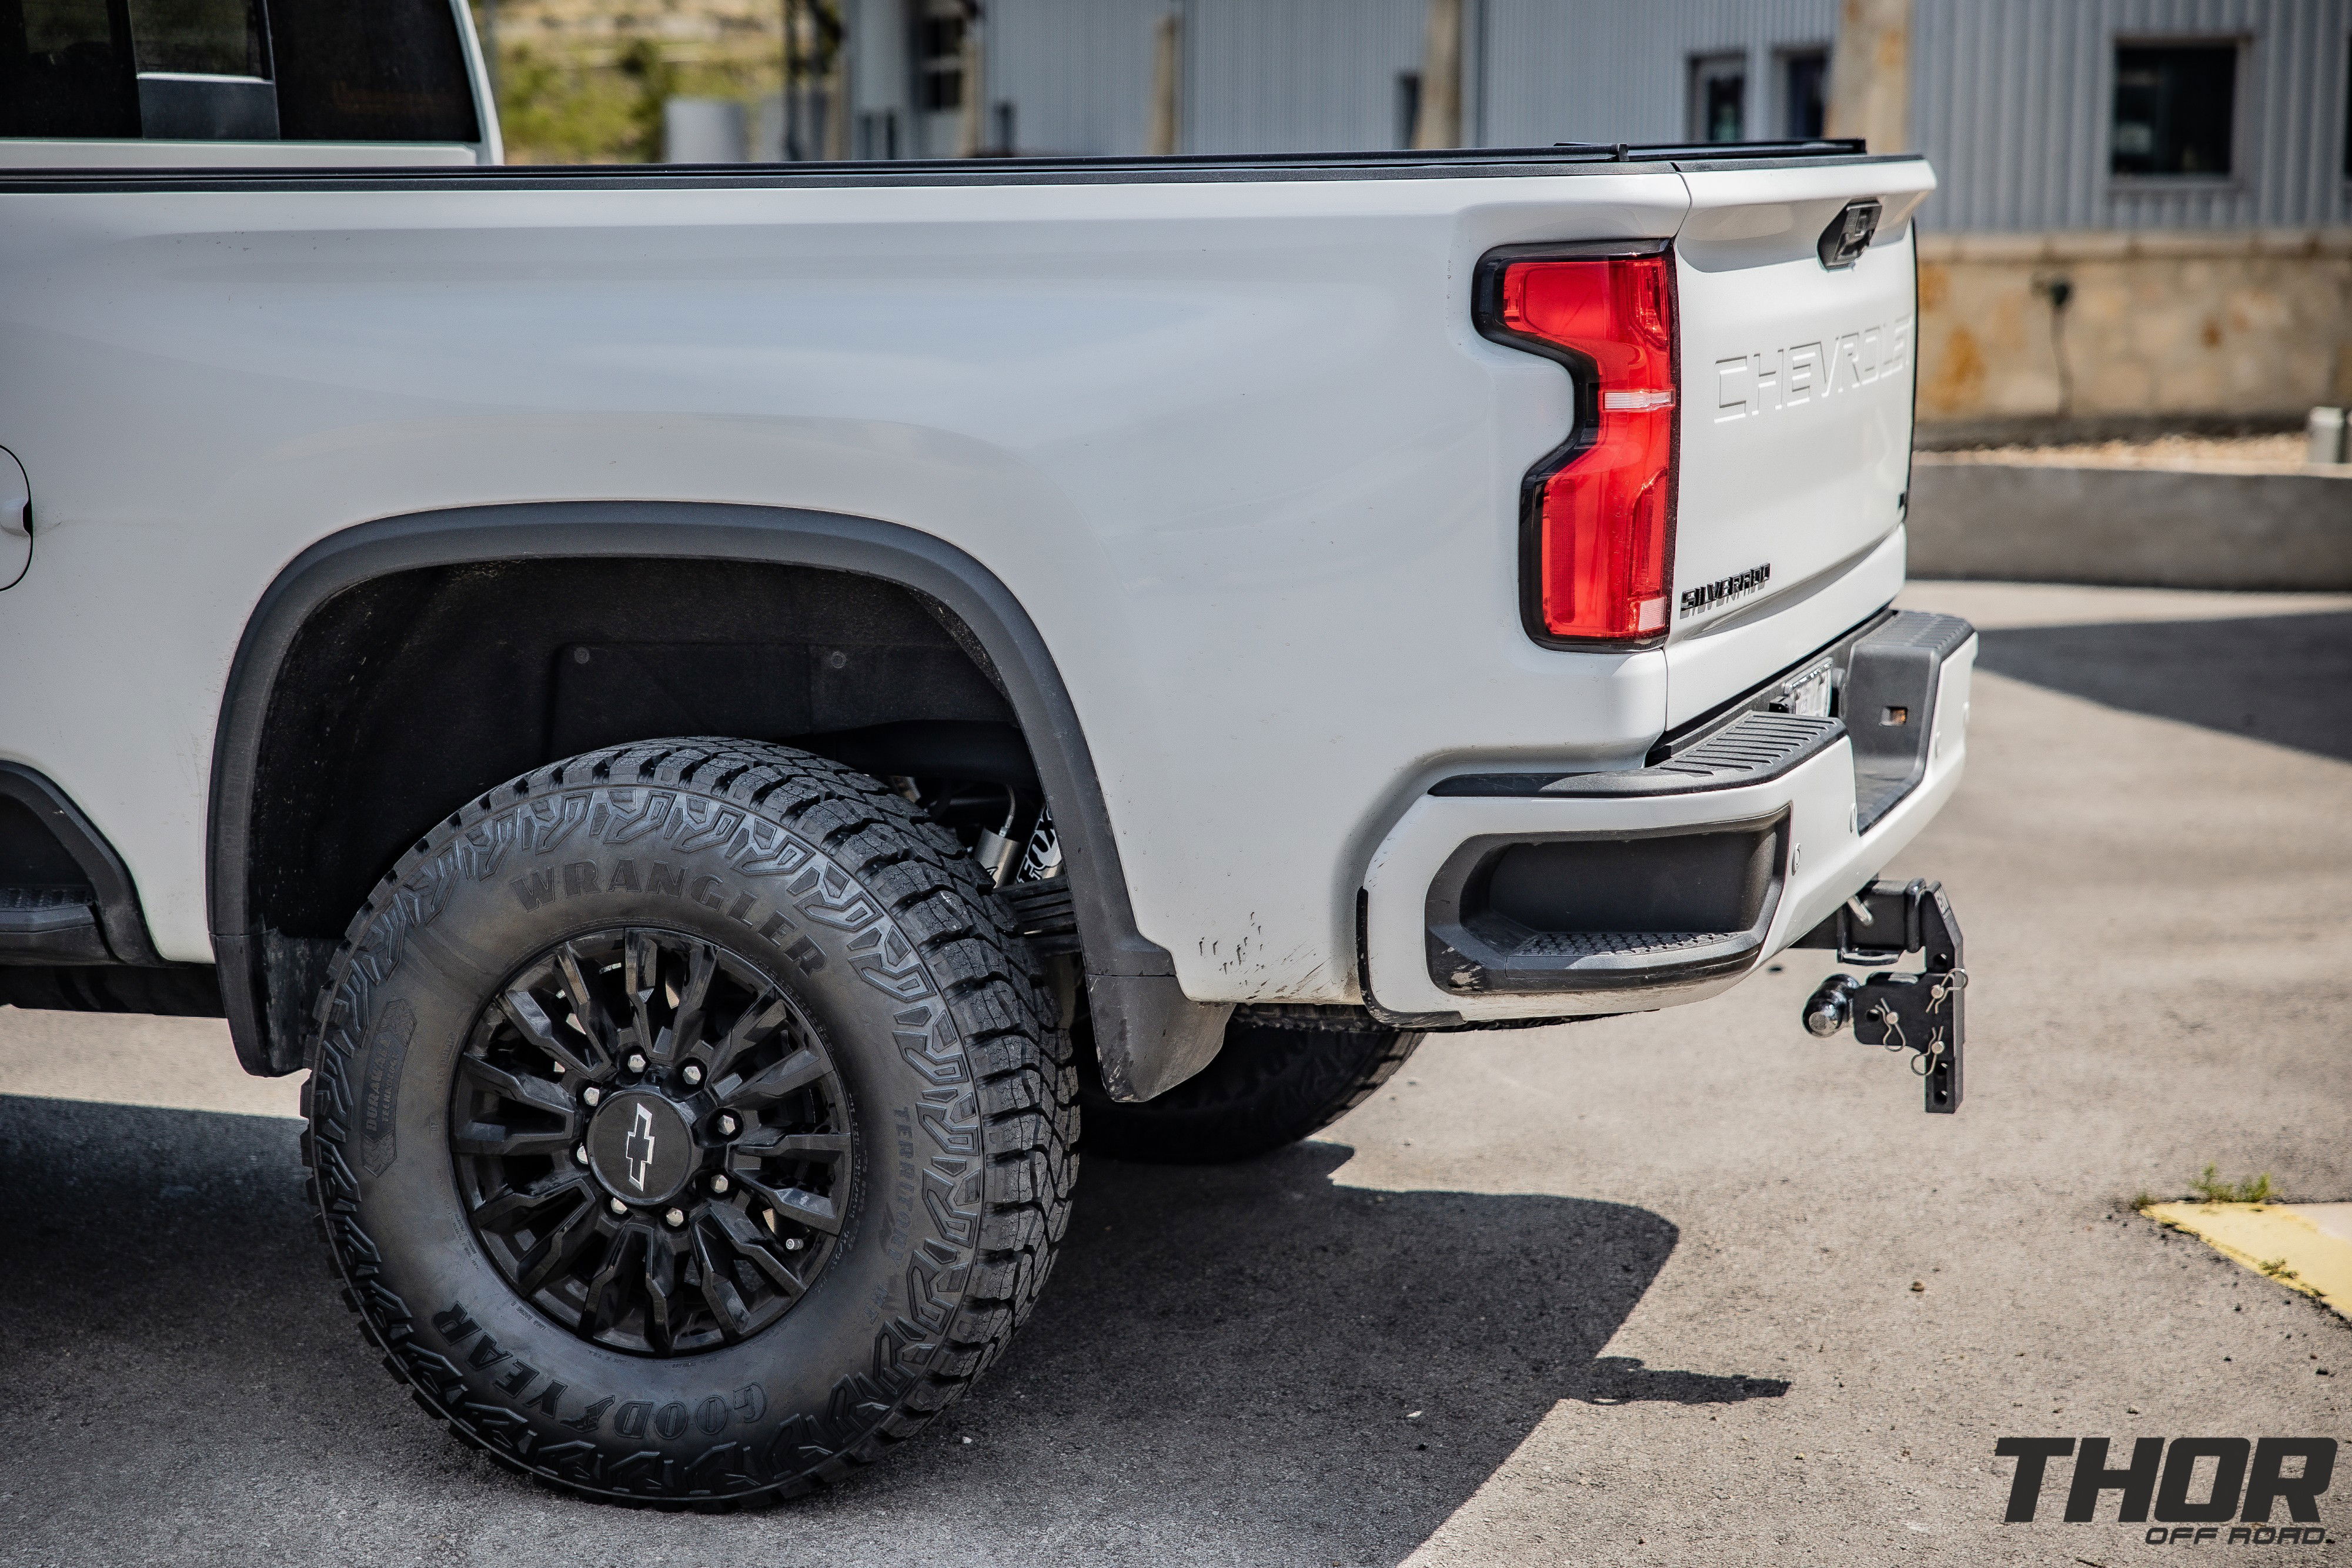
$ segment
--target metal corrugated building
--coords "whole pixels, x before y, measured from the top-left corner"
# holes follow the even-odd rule
[[[1421,68],[1427,7],[1420,0],[1193,0],[1183,8],[1185,52],[1185,151],[1205,153],[1344,150],[1398,147],[1409,140],[1409,127],[1400,127],[1399,79]]]
[[[1143,152],[1150,117],[1154,28],[1171,8],[1166,0],[1004,0],[987,8],[986,71],[989,101],[1013,104],[1017,147],[1023,151],[1074,154]]]
[[[2352,98],[2352,0],[1916,0],[1911,37],[1912,142],[1934,159],[1943,183],[1929,221],[1948,232],[2322,226],[2348,221],[2346,131]],[[1426,0],[988,0],[983,86],[992,127],[1010,121],[1019,151],[1129,155],[1146,152],[1152,112],[1154,32],[1163,16],[1180,16],[1181,151],[1203,153],[1358,149],[1402,145],[1423,55]],[[1838,24],[1835,0],[1466,0],[1464,139],[1483,145],[1688,139],[1704,70],[1737,78],[1745,135],[1783,135],[1790,126],[1790,65],[1827,51]],[[2117,45],[2199,40],[2232,43],[2239,50],[2232,172],[2221,177],[2124,176],[2108,172]],[[910,53],[926,16],[952,0],[857,0],[851,5],[861,155],[888,155],[879,126],[892,125],[899,156],[945,153],[940,116],[918,107],[919,68]]]
[[[2347,65],[2352,65],[2352,5],[2344,0],[1917,0],[1912,39],[1912,121],[1915,144],[1935,158],[1940,181],[1934,222],[1948,231],[2298,227],[2343,224],[2352,213],[2347,200]],[[2107,172],[2117,44],[2233,39],[2240,44],[2233,173],[2224,178],[2120,177]]]
[[[1746,133],[1752,139],[1769,139],[1784,131],[1781,66],[1792,54],[1826,52],[1834,39],[1836,0],[1670,0],[1644,5],[1562,4],[1558,0],[1488,0],[1473,10],[1486,35],[1474,46],[1486,98],[1469,126],[1484,145],[1512,145],[1556,141],[1682,141],[1692,136],[1690,99],[1694,61],[1736,56],[1744,60]]]

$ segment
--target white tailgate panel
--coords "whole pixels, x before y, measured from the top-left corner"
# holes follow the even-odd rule
[[[1692,214],[1675,243],[1683,395],[1673,635],[1678,641],[1801,590],[1816,579],[1855,562],[1900,525],[1911,438],[1916,329],[1914,249],[1909,214],[1933,183],[1926,164],[1914,161],[1817,169],[1691,173]],[[1815,250],[1820,233],[1856,197],[1876,197],[1885,204],[1878,238],[1852,267],[1830,270]]]

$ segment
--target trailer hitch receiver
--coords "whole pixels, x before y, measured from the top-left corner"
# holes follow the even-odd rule
[[[1874,881],[1793,946],[1834,949],[1841,963],[1889,965],[1914,952],[1925,954],[1922,972],[1879,970],[1863,979],[1843,973],[1831,976],[1805,1004],[1802,1019],[1809,1032],[1826,1039],[1851,1024],[1857,1040],[1893,1051],[1910,1050],[1925,1086],[1925,1109],[1931,1113],[1952,1113],[1961,1103],[1966,973],[1959,925],[1939,883],[1916,879],[1907,883]]]

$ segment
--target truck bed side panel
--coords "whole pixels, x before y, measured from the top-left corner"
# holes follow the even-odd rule
[[[0,689],[0,746],[67,788],[124,854],[167,957],[206,960],[204,842],[212,729],[245,621],[276,573],[313,541],[369,518],[502,501],[644,498],[801,506],[923,528],[972,554],[1008,584],[1046,637],[1087,734],[1144,933],[1172,951],[1185,989],[1202,999],[1352,998],[1354,888],[1377,837],[1433,776],[1471,763],[1633,765],[1664,721],[1664,655],[1549,653],[1527,641],[1516,613],[1517,481],[1570,422],[1560,369],[1477,337],[1468,298],[1476,257],[1502,243],[1672,235],[1685,208],[1678,175],[1636,170],[1562,178],[921,188],[525,189],[487,184],[0,193],[0,436],[30,471],[42,528],[31,574],[6,596],[16,667]]]

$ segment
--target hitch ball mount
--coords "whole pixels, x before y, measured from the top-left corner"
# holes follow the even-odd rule
[[[1793,946],[1834,949],[1841,963],[1890,966],[1912,952],[1925,953],[1925,968],[1916,974],[1879,969],[1864,980],[1844,973],[1832,975],[1804,1005],[1803,1023],[1811,1034],[1827,1039],[1851,1023],[1859,1042],[1914,1051],[1914,1068],[1924,1079],[1926,1111],[1951,1114],[1961,1103],[1966,973],[1960,927],[1939,883],[1916,879],[1907,883],[1874,881]]]

